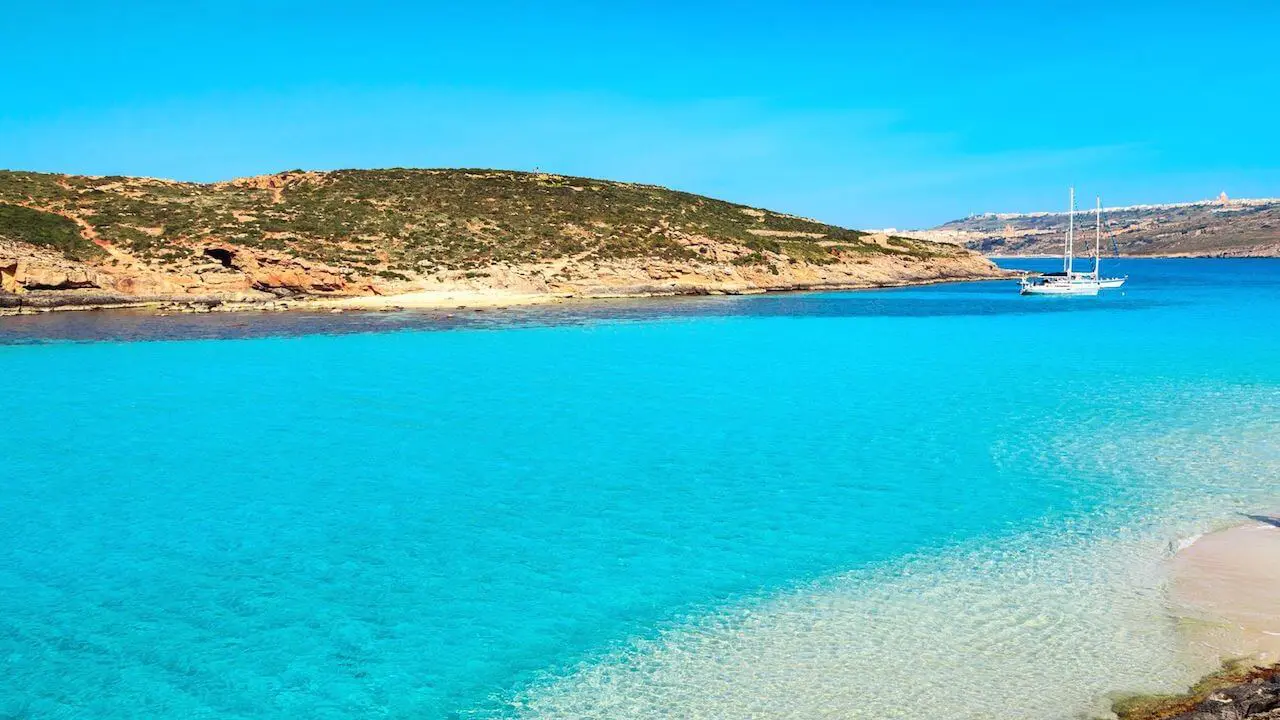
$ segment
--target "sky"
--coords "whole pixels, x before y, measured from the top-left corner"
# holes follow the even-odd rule
[[[540,2],[159,2],[0,2],[0,168],[211,181],[298,168],[487,167],[542,171],[657,184],[859,228],[923,228],[976,212],[1060,209],[1072,184],[1088,199],[1100,192],[1108,205],[1196,200],[1226,192],[1233,197],[1280,196],[1280,2],[981,3],[903,2]]]

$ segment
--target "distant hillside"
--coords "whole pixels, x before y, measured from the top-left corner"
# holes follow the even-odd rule
[[[211,184],[124,177],[92,177],[0,171],[0,265],[9,291],[93,290],[130,296],[204,296],[249,299],[280,296],[384,294],[447,286],[494,287],[575,295],[730,291],[789,287],[870,285],[991,274],[991,265],[952,246],[866,233],[659,187],[543,174],[486,170],[389,170],[284,173]]]
[[[1110,245],[1113,238],[1122,254],[1141,256],[1218,256],[1226,257],[1280,256],[1280,198],[1235,200],[1222,199],[1202,202],[1105,208],[1103,215],[1104,243]],[[914,237],[961,244],[984,253],[1005,255],[1060,254],[1068,217],[1066,212],[1042,212],[1038,213],[990,213],[949,222],[930,231],[909,234]],[[1094,224],[1093,211],[1081,209],[1076,222],[1084,224],[1086,239],[1091,243]]]

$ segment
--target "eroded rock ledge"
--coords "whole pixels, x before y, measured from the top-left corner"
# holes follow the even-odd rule
[[[0,314],[48,310],[94,309],[163,304],[216,309],[283,309],[313,307],[317,301],[365,297],[387,297],[426,292],[461,294],[496,291],[523,298],[623,298],[869,288],[1005,277],[1006,273],[978,255],[966,254],[927,258],[879,257],[857,261],[820,264],[778,262],[760,266],[694,262],[680,263],[640,258],[590,263],[562,260],[513,266],[499,265],[471,272],[444,271],[407,282],[382,281],[354,283],[322,267],[288,258],[264,258],[240,248],[214,248],[218,270],[177,276],[134,273],[128,268],[83,266],[61,259],[32,264],[30,256],[8,263],[8,284],[0,294]]]

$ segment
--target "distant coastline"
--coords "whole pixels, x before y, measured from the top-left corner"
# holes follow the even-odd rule
[[[1127,257],[1280,257],[1280,198],[1230,199],[1224,195],[1215,199],[1186,203],[1146,204],[1103,208],[1101,212],[1101,243],[1108,255],[1114,250]],[[995,213],[977,214],[945,223],[932,229],[912,231],[885,230],[917,239],[955,244],[993,256],[1012,257],[1060,254],[1069,216],[1065,211],[1049,212]],[[1082,230],[1090,252],[1093,244],[1094,222],[1093,210],[1081,209],[1076,212],[1077,228]]]

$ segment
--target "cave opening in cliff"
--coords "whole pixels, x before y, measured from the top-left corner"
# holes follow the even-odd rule
[[[204,250],[204,255],[209,257],[219,262],[224,267],[231,268],[234,255],[231,251],[221,248],[209,248]]]

